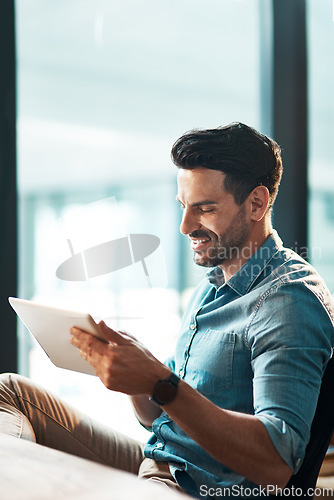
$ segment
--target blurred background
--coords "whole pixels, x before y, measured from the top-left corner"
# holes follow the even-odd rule
[[[7,2],[5,36],[9,73],[8,91],[16,81],[16,97],[2,88],[5,113],[14,113],[16,136],[12,143],[12,181],[18,187],[10,192],[4,183],[5,218],[12,243],[11,249],[3,242],[1,311],[9,318],[1,335],[0,371],[16,369],[42,383],[75,405],[104,422],[139,439],[146,439],[147,435],[132,415],[127,397],[107,391],[97,378],[55,368],[20,323],[16,340],[12,327],[16,319],[4,299],[10,294],[72,309],[84,310],[104,319],[112,326],[127,330],[142,340],[160,360],[164,360],[173,350],[182,312],[192,290],[205,273],[194,265],[187,241],[179,232],[180,210],[176,201],[176,169],[170,159],[171,146],[180,135],[189,129],[215,127],[234,121],[242,121],[275,138],[282,146],[286,172],[274,218],[274,224],[287,245],[299,251],[314,264],[334,293],[334,177],[332,145],[334,138],[334,6],[332,0],[145,0],[16,0]],[[160,238],[160,248],[146,260],[152,287],[147,280],[140,262],[113,273],[78,283],[60,280],[56,275],[56,268],[74,252],[130,233],[154,234]],[[2,166],[7,176],[10,163],[3,156]],[[13,269],[10,277],[9,252]],[[5,287],[7,277],[12,287]]]

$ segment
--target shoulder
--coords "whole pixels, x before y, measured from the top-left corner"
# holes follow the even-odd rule
[[[275,306],[282,307],[291,303],[297,304],[300,303],[300,308],[306,303],[317,304],[325,310],[333,326],[334,326],[334,300],[324,281],[315,268],[293,251],[289,249],[282,248],[273,258],[267,267],[267,276],[261,282],[257,288],[259,289],[259,295],[256,307],[259,310],[261,306],[275,301]],[[280,296],[281,304],[277,301]]]
[[[323,342],[334,345],[334,305],[333,298],[322,279],[313,267],[292,251],[284,249],[271,261],[271,267],[265,279],[254,288],[259,293],[247,327],[247,338],[249,343],[253,343],[264,336],[270,335],[275,341],[279,338],[282,343],[291,342],[306,346]]]

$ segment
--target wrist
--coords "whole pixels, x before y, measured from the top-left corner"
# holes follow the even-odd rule
[[[175,400],[177,393],[178,389],[178,385],[181,379],[174,373],[170,371],[168,376],[164,378],[157,381],[153,389],[152,395],[149,399],[155,404],[160,407],[171,403]]]
[[[150,397],[152,396],[153,392],[155,386],[158,381],[169,377],[169,376],[172,372],[170,368],[169,368],[165,365],[163,363],[159,362],[154,368],[151,372],[149,376],[149,381],[147,385],[147,389],[146,394]]]

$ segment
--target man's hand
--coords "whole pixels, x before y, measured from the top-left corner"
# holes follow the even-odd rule
[[[270,485],[285,486],[292,472],[275,449],[263,423],[254,415],[245,414],[220,408],[181,379],[178,388],[178,395],[171,403],[164,405],[164,410],[183,431],[218,461],[255,483],[263,486]],[[92,335],[75,328],[71,329],[71,343],[79,348],[83,357],[92,364],[101,380],[107,388],[134,396],[143,394],[151,395],[156,382],[169,376],[171,370],[161,363],[138,341],[127,333],[114,331],[101,322],[99,327],[107,343],[103,342]],[[134,403],[144,399],[140,406],[141,421],[148,426],[162,411],[146,398],[134,397]],[[139,406],[135,404],[135,410]]]
[[[89,362],[94,367],[96,374],[107,388],[116,391],[125,393],[129,395],[144,394],[152,395],[155,383],[159,380],[168,377],[170,370],[153,356],[143,344],[127,333],[114,331],[101,321],[98,326],[106,341],[105,343],[94,336],[74,327],[70,331],[71,335],[70,342],[79,349],[81,356]]]

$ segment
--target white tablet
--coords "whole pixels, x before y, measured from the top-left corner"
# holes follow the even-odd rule
[[[93,318],[88,314],[50,306],[19,298],[9,297],[8,301],[22,321],[32,334],[53,363],[58,367],[85,373],[91,375],[95,375],[95,370],[89,363],[80,356],[78,348],[74,347],[69,341],[70,336],[69,329],[74,326],[96,336],[102,340],[105,340]]]

